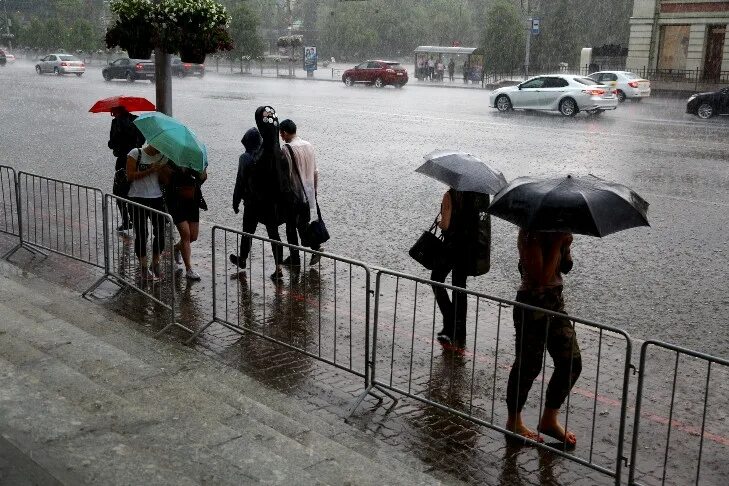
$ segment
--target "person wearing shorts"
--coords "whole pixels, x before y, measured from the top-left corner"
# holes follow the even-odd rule
[[[170,181],[167,191],[167,203],[169,212],[181,238],[174,246],[175,261],[179,265],[184,263],[186,279],[198,281],[202,278],[193,267],[191,261],[191,244],[196,241],[199,235],[199,218],[202,196],[200,187],[207,177],[206,170],[200,173],[188,168],[184,168],[170,163]]]

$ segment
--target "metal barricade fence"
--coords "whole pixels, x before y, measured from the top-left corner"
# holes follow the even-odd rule
[[[219,324],[237,334],[250,333],[365,379],[369,376],[368,360],[369,348],[370,268],[363,263],[350,259],[280,242],[220,226],[214,226],[212,231],[213,301],[213,319],[193,335],[191,341],[213,324]],[[299,251],[301,267],[284,266],[282,280],[271,279],[276,267],[271,249],[274,244],[282,253]],[[231,262],[231,255],[239,260],[245,251],[240,244],[249,245],[250,251],[244,259],[245,270]],[[312,265],[310,259],[315,255],[321,259]]]
[[[18,202],[17,193],[17,178],[15,170],[12,167],[0,165],[0,195],[2,207],[0,211],[0,232],[15,236],[20,236],[20,226],[18,222],[18,213],[17,206]]]
[[[444,291],[453,291],[456,287],[396,272],[379,269],[376,276],[370,389],[395,392],[454,414],[555,453],[614,478],[616,484],[620,484],[623,454],[627,397],[630,372],[631,340],[628,334],[618,329],[472,291],[463,291],[465,297],[455,303],[467,302],[465,348],[437,344],[436,335],[441,327],[441,317],[432,286]],[[551,324],[558,325],[566,320],[570,329],[576,332],[582,358],[581,375],[562,407],[563,425],[578,435],[578,447],[570,452],[564,444],[547,442],[542,444],[523,438],[506,429],[507,409],[505,399],[508,377],[515,357],[512,314],[514,308],[519,312],[537,311],[546,319],[545,340]],[[538,365],[541,372],[535,381],[523,413],[526,425],[535,430],[544,407],[548,361],[546,351]],[[573,351],[570,347],[569,373],[572,375]],[[560,327],[561,332],[575,333]]]
[[[101,268],[105,268],[105,248],[103,194],[100,189],[20,171],[17,176],[17,200],[20,243],[6,255],[6,259],[21,247],[37,254],[39,249],[56,253]]]
[[[729,361],[659,341],[650,340],[643,343],[641,350],[628,484],[726,484],[729,473],[729,413],[727,406],[729,395],[726,385],[729,381]]]
[[[167,323],[158,335],[176,326],[192,334],[192,330],[176,322],[176,266],[173,252],[175,228],[172,218],[168,213],[113,195],[105,194],[106,215],[104,220],[108,237],[107,257],[104,276],[95,283],[85,294],[91,293],[105,281],[110,280],[123,288],[129,287],[168,311]],[[127,230],[123,230],[125,221],[122,215],[124,211],[129,215],[130,223]],[[154,255],[158,255],[157,262]]]

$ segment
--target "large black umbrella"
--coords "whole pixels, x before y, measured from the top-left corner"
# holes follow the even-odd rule
[[[602,237],[623,230],[640,226],[649,226],[647,212],[649,204],[634,191],[623,185],[606,181],[591,175],[586,177],[573,177],[569,175],[560,177],[545,179],[522,177],[516,179],[495,196],[488,210],[489,213],[511,222],[524,229],[544,231],[562,231]]]
[[[458,191],[467,191],[488,194],[495,194],[508,184],[502,173],[488,164],[470,154],[451,150],[438,150],[425,156],[425,163],[415,171],[426,175],[446,184]]]

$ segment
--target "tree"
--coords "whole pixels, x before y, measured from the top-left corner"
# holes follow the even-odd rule
[[[524,64],[525,29],[523,17],[519,9],[513,4],[506,0],[496,0],[486,14],[486,20],[483,32],[481,44],[483,48],[485,57],[485,68],[489,71],[508,71],[516,69]]]
[[[87,20],[83,19],[76,19],[68,29],[65,36],[64,48],[70,51],[81,50],[87,52],[92,52],[100,48],[103,44],[100,33],[94,29],[93,25]]]
[[[234,58],[248,57],[255,58],[263,56],[264,45],[262,40],[258,33],[259,18],[246,4],[242,4],[231,11],[232,20],[229,29],[234,44],[234,48],[229,54]]]

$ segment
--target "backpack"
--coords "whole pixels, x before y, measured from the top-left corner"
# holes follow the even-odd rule
[[[456,224],[458,228],[457,233],[458,246],[461,250],[466,272],[468,276],[479,276],[487,273],[490,269],[491,235],[491,219],[487,211],[490,201],[488,195],[474,192],[463,192],[460,198],[454,197],[454,211],[458,215]]]

